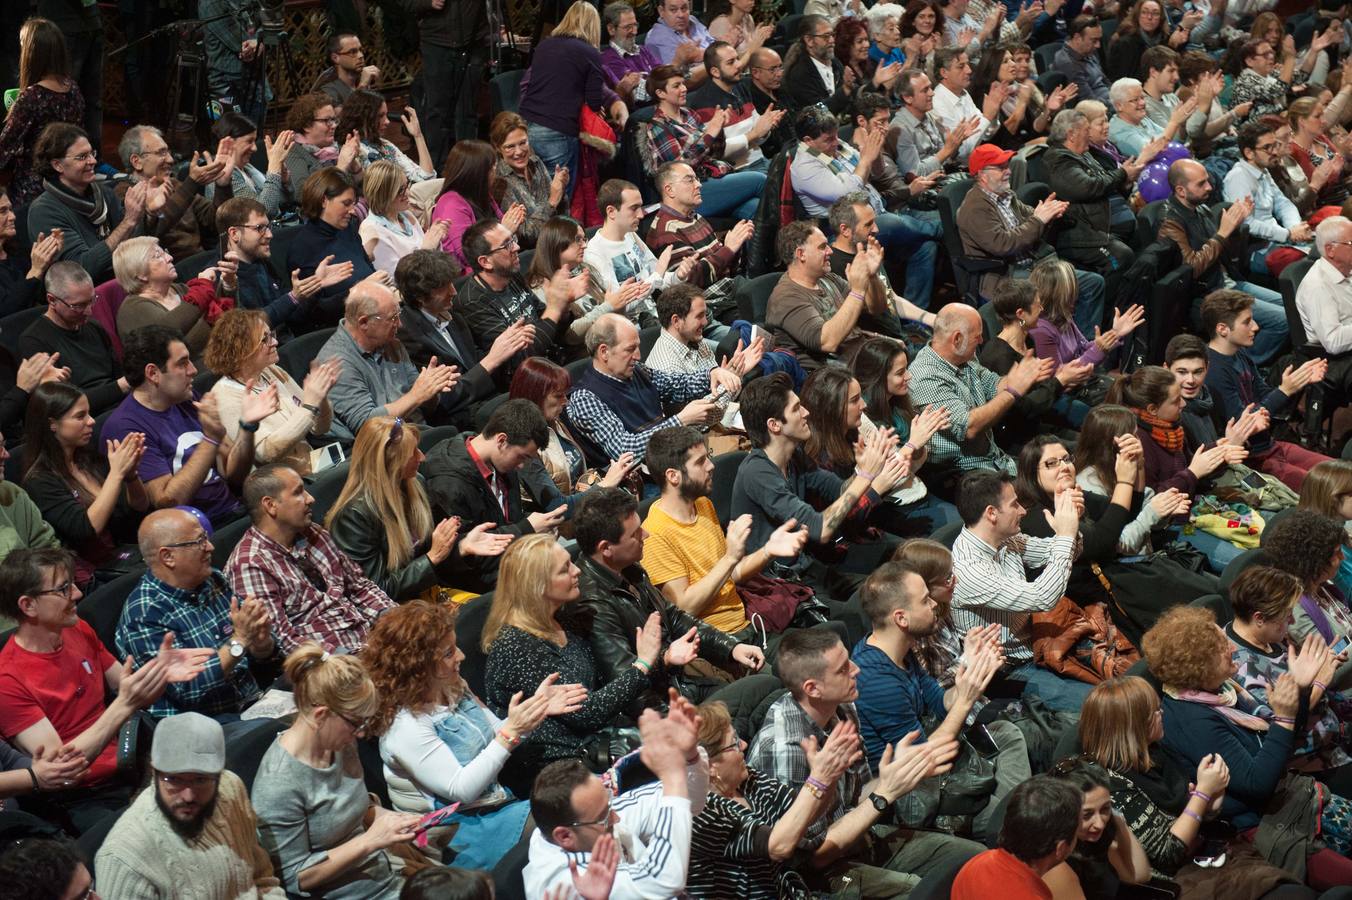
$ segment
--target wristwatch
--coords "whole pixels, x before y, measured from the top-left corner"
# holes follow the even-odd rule
[[[232,638],[229,644],[229,653],[232,658],[237,659],[241,658],[245,655],[246,649],[244,645],[237,640]]]
[[[886,813],[891,805],[889,801],[878,793],[869,793],[868,800],[879,813]]]

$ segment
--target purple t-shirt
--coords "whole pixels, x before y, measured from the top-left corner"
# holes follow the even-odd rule
[[[178,472],[204,436],[192,402],[186,401],[159,413],[140,404],[133,394],[128,394],[105,422],[100,438],[106,452],[106,441],[122,439],[131,432],[142,432],[145,436],[145,451],[138,467],[138,474],[145,483]],[[194,495],[190,504],[201,510],[215,524],[227,521],[239,513],[240,505],[225,481],[213,467],[206,480]]]

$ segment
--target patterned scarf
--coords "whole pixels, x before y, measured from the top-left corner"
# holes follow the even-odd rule
[[[1157,443],[1172,454],[1180,453],[1184,447],[1185,436],[1182,426],[1177,422],[1168,422],[1139,408],[1131,408],[1141,424],[1149,429],[1152,437]]]
[[[1213,693],[1195,690],[1183,690],[1167,685],[1163,686],[1165,694],[1173,699],[1199,704],[1213,708],[1221,715],[1238,726],[1247,730],[1261,733],[1269,730],[1268,722],[1249,711],[1258,708],[1259,704],[1243,687],[1232,679],[1221,686],[1220,693]]]
[[[301,134],[294,135],[295,143],[305,147],[319,162],[332,163],[336,162],[340,154],[340,147],[336,141],[328,147],[321,148],[305,139]]]
[[[44,180],[43,185],[47,194],[80,216],[88,220],[97,230],[100,236],[105,236],[111,231],[105,195],[98,184],[91,185],[89,196],[82,196],[74,193],[59,181]]]

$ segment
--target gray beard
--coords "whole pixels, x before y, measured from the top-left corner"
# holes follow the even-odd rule
[[[635,39],[629,39],[615,38],[612,42],[626,54],[634,54],[637,50],[637,43]]]

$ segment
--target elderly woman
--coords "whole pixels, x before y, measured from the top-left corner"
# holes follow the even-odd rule
[[[1291,835],[1276,842],[1281,856],[1306,850],[1307,879],[1316,888],[1352,884],[1352,860],[1345,858],[1352,844],[1347,824],[1352,818],[1352,805],[1341,796],[1315,786],[1305,777],[1286,774],[1308,722],[1303,690],[1294,674],[1284,673],[1269,690],[1264,705],[1234,679],[1237,670],[1230,642],[1209,609],[1181,605],[1166,612],[1144,637],[1141,645],[1151,672],[1163,685],[1163,745],[1189,766],[1197,766],[1217,753],[1230,769],[1230,780],[1220,813],[1241,831],[1260,828],[1272,804],[1301,804],[1301,816],[1281,819],[1280,827]],[[1314,850],[1302,842],[1317,836],[1326,849]],[[1259,715],[1263,705],[1271,710],[1270,719]]]
[[[1342,570],[1346,554],[1347,532],[1341,521],[1307,509],[1296,509],[1283,514],[1265,529],[1262,539],[1263,556],[1269,564],[1296,577],[1302,584],[1302,593],[1294,610],[1290,631],[1293,640],[1302,641],[1316,632],[1330,647],[1344,639],[1352,640],[1352,617],[1344,593],[1332,583]],[[1343,692],[1352,688],[1352,663],[1341,660],[1330,684]]]
[[[1205,757],[1195,767],[1187,766],[1159,743],[1165,737],[1159,695],[1143,678],[1128,676],[1106,680],[1095,687],[1082,707],[1078,733],[1084,761],[1056,766],[1056,774],[1069,774],[1090,760],[1104,779],[1115,814],[1130,828],[1153,869],[1183,886],[1183,896],[1234,898],[1238,900],[1313,900],[1314,892],[1298,885],[1292,875],[1263,859],[1246,841],[1228,841],[1224,866],[1198,866],[1193,860],[1204,844],[1203,827],[1219,816],[1231,776],[1225,759],[1216,753]]]
[[[1290,72],[1275,70],[1276,49],[1266,40],[1249,39],[1236,53],[1245,66],[1234,82],[1231,94],[1231,102],[1234,107],[1244,103],[1252,103],[1249,114],[1236,122],[1241,125],[1263,115],[1284,113],[1287,103],[1287,95],[1293,80]],[[1305,72],[1298,72],[1296,81],[1304,82]]]
[[[31,151],[38,136],[47,125],[53,122],[63,122],[78,125],[83,121],[85,101],[76,82],[71,77],[71,67],[65,39],[60,28],[47,18],[28,18],[19,29],[19,93],[7,111],[0,137],[0,169],[10,174],[9,188],[13,202],[20,207],[28,204],[43,191],[43,174],[35,169]]]
[[[314,642],[306,642],[288,656],[283,670],[293,688],[297,711],[293,724],[278,736],[262,758],[251,792],[260,842],[278,865],[278,875],[289,894],[321,894],[326,897],[398,900],[403,884],[402,864],[393,857],[397,848],[410,852],[408,845],[416,836],[417,815],[383,810],[367,791],[356,743],[380,708],[380,694],[357,656],[331,654]]]
[[[506,711],[517,692],[534,691],[551,673],[558,673],[558,684],[580,684],[590,692],[578,711],[546,719],[524,741],[504,767],[499,779],[522,797],[528,794],[536,772],[546,763],[560,759],[583,759],[602,769],[611,761],[611,736],[609,729],[650,685],[652,671],[663,651],[658,613],[653,613],[637,636],[635,663],[607,682],[601,684],[590,640],[590,620],[575,611],[579,593],[579,569],[552,534],[530,534],[517,539],[503,555],[491,610],[482,632],[482,649],[487,657],[485,665],[485,699],[494,711]]]
[[[396,163],[382,159],[370,164],[364,178],[364,191],[369,213],[361,222],[358,231],[364,249],[375,268],[393,276],[400,259],[416,250],[433,250],[440,246],[450,225],[444,220],[435,223],[425,232],[409,204],[409,177]]]
[[[358,182],[365,162],[361,151],[360,136],[355,132],[339,136],[337,132],[338,115],[332,100],[326,93],[310,93],[298,98],[287,113],[287,127],[294,135],[294,144],[284,161],[292,197],[300,198],[302,187],[313,173],[327,167],[335,167]]]
[[[1174,141],[1198,104],[1190,100],[1175,106],[1171,111],[1167,124],[1162,126],[1146,114],[1146,95],[1142,83],[1136,78],[1124,77],[1115,81],[1110,88],[1110,97],[1115,113],[1109,125],[1109,136],[1120,151],[1133,157],[1142,154],[1147,144],[1162,139],[1166,142]]]
[[[277,339],[264,312],[257,310],[231,310],[221,317],[212,331],[205,353],[206,368],[222,376],[210,390],[217,400],[221,420],[231,441],[238,439],[240,412],[246,394],[259,394],[275,384],[278,392],[279,409],[258,423],[254,438],[255,464],[284,463],[304,476],[312,472],[312,449],[306,438],[311,434],[324,435],[329,429],[333,412],[326,396],[338,377],[341,363],[334,359],[315,366],[299,386],[278,363]]]
[[[879,67],[897,64],[904,66],[908,64],[908,55],[903,51],[900,24],[900,20],[905,11],[901,5],[889,2],[876,4],[865,13],[865,17],[871,42],[869,49],[869,56]],[[910,65],[914,66],[914,60],[909,60]]]
[[[274,138],[264,137],[267,161],[267,173],[260,171],[251,163],[257,147],[258,125],[239,112],[226,111],[212,127],[212,134],[218,141],[228,137],[232,139],[233,170],[231,176],[232,197],[254,199],[263,204],[269,219],[277,219],[287,198],[287,192],[283,182],[285,171],[285,162],[294,144],[294,132],[284,129]]]
[[[505,205],[519,204],[525,209],[525,218],[517,231],[517,237],[523,247],[534,248],[540,230],[548,219],[561,211],[571,174],[566,166],[556,165],[551,173],[531,148],[527,123],[516,113],[504,110],[495,117],[490,128],[490,143],[498,155],[495,174],[506,187],[502,201]]]
[[[383,135],[391,126],[388,105],[383,95],[374,91],[359,89],[352,92],[342,105],[336,133],[343,136],[353,133],[359,134],[363,166],[379,160],[395,164],[410,182],[419,182],[436,177],[436,169],[413,107],[406,107],[400,119],[413,141],[419,159],[416,163]]]
[[[1346,533],[1352,519],[1352,461],[1338,459],[1323,461],[1310,470],[1301,486],[1299,507],[1329,518],[1342,525]],[[1344,597],[1352,596],[1352,561],[1345,552],[1344,559],[1331,582]],[[1352,638],[1352,628],[1347,632]],[[1348,625],[1352,626],[1352,615]]]
[[[468,688],[458,672],[464,655],[456,643],[456,606],[414,600],[379,617],[360,655],[379,693],[379,707],[369,727],[378,740],[392,807],[402,812],[423,814],[458,802],[459,810],[441,823],[459,826],[448,848],[457,867],[489,869],[523,837],[529,814],[529,801],[516,798],[497,782],[497,774],[524,737],[534,731],[547,716],[574,712],[587,695],[582,685],[555,686],[552,674],[530,696],[516,695],[510,701],[506,719],[497,718]]]
[[[193,360],[200,360],[210,335],[210,327],[223,312],[233,307],[233,300],[217,297],[215,278],[234,283],[234,272],[210,267],[184,285],[176,281],[178,274],[171,256],[154,237],[135,237],[122,242],[113,253],[114,275],[127,295],[117,312],[118,335],[125,343],[131,333],[147,325],[163,325],[181,332]]]
[[[757,900],[811,897],[807,884],[789,862],[801,851],[808,852],[807,866],[823,866],[850,844],[860,831],[843,818],[815,839],[806,837],[807,829],[833,808],[835,783],[860,760],[862,752],[856,725],[842,718],[819,749],[809,754],[806,782],[796,793],[791,786],[746,765],[746,743],[737,734],[725,703],[715,701],[700,705],[699,741],[709,757],[709,793],[701,813],[694,820],[687,893],[694,898],[736,897]]]
[[[336,166],[316,170],[300,188],[300,212],[306,221],[293,239],[288,255],[288,264],[298,271],[302,280],[312,277],[321,263],[352,263],[352,272],[348,278],[320,289],[310,307],[310,316],[317,326],[335,325],[341,317],[343,305],[350,288],[377,272],[363,248],[354,211],[357,203],[357,192],[353,180]]]

